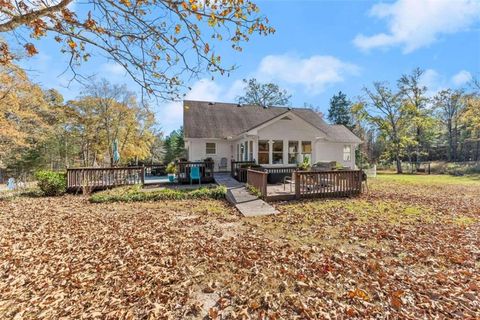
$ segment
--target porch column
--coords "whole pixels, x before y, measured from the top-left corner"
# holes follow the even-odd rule
[[[269,164],[272,164],[273,162],[273,140],[270,140],[268,141],[269,145]]]
[[[297,157],[297,161],[298,163],[302,163],[303,161],[302,150],[303,152],[302,148],[302,144],[300,139],[298,142],[297,152],[298,151]]]
[[[287,140],[283,140],[283,163],[284,165],[288,165],[289,164],[288,157],[288,138]]]
[[[258,164],[258,139],[256,136],[253,140],[253,159],[254,159],[256,164]]]

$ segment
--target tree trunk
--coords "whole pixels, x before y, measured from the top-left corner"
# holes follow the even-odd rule
[[[449,121],[447,126],[448,132],[448,141],[449,145],[448,158],[448,162],[451,162],[453,158],[454,151],[453,150],[453,131],[451,121]]]
[[[401,162],[399,155],[397,153],[396,158],[396,160],[397,174],[401,174],[403,173],[402,169]]]

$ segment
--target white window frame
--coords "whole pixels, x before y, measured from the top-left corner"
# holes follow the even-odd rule
[[[350,162],[352,158],[351,155],[351,149],[352,151],[351,145],[344,145],[343,148],[343,161],[348,162]]]
[[[272,149],[272,163],[270,164],[274,164],[274,157],[276,154],[277,156],[280,155],[281,157],[281,162],[279,163],[275,163],[276,164],[282,165],[285,163],[284,154],[284,144],[283,140],[273,140],[271,147]],[[280,144],[281,148],[281,151],[275,151],[274,147],[275,143]]]
[[[205,147],[205,151],[207,156],[216,155],[216,143],[214,142],[206,142]],[[209,149],[208,145],[210,144],[213,144],[214,148],[214,152],[213,153],[209,153]]]

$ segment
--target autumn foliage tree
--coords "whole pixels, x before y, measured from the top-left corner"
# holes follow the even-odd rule
[[[105,80],[93,83],[85,89],[85,93],[76,100],[68,102],[68,106],[71,110],[72,117],[75,119],[73,129],[77,134],[81,148],[81,157],[83,164],[87,166],[103,164],[114,165],[113,156],[113,142],[117,141],[121,160],[123,164],[131,160],[142,160],[150,157],[150,149],[154,139],[154,135],[152,129],[155,122],[154,115],[145,107],[137,102],[135,95],[128,91],[125,86],[111,84]]]
[[[411,125],[411,111],[408,106],[403,103],[399,92],[394,91],[385,83],[377,82],[373,84],[373,89],[365,88],[366,98],[363,102],[355,104],[352,109],[358,119],[366,120],[378,129],[382,138],[386,141],[386,155],[394,161],[396,165],[397,173],[402,173],[401,159],[405,152],[407,146],[412,143],[412,137],[408,134],[408,130]]]
[[[62,52],[70,57],[69,66],[75,76],[80,64],[88,59],[95,53],[102,54],[112,61],[122,66],[135,81],[148,93],[163,98],[170,98],[178,96],[178,90],[182,84],[180,77],[183,73],[193,75],[206,70],[223,74],[232,68],[222,64],[220,55],[215,51],[215,43],[222,40],[229,41],[233,49],[241,51],[243,42],[248,41],[253,34],[267,35],[275,31],[268,24],[268,20],[259,14],[259,7],[250,0],[188,0],[182,1],[160,0],[89,0],[80,2],[71,0],[38,1],[30,0],[24,1],[0,0],[0,35],[9,41],[0,40],[0,64],[6,64],[19,57],[15,53],[20,46],[29,57],[37,54],[39,50],[36,42],[50,35],[59,43]]]
[[[31,82],[25,72],[20,68],[11,64],[0,67],[0,161],[6,161],[6,157],[14,158],[22,149],[26,149],[44,140],[49,130],[49,121],[53,114],[45,98],[45,94],[39,86]]]

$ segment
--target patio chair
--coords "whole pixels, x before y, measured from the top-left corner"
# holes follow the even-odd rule
[[[286,176],[283,178],[283,182],[284,192],[286,188],[286,184],[288,183],[290,187],[290,192],[292,192],[292,185],[296,184],[295,183],[295,175],[296,171],[293,171],[291,175],[292,176]]]
[[[221,158],[218,169],[220,170],[224,169],[226,170],[228,166],[228,159],[224,157],[222,158]]]
[[[198,180],[199,182],[199,186],[201,183],[200,168],[198,167],[191,167],[190,170],[190,183],[191,185],[193,180]]]

